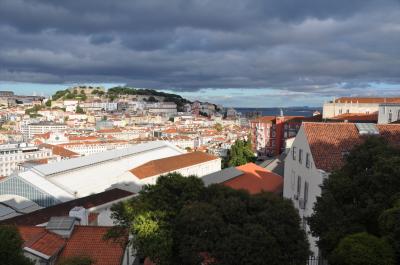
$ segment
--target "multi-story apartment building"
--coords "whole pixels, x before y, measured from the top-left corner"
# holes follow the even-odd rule
[[[379,111],[379,104],[390,103],[400,103],[400,97],[393,97],[389,98],[379,97],[340,97],[342,98],[335,99],[331,101],[324,103],[323,108],[323,119],[332,118],[339,115],[353,113],[366,114],[370,114]]]
[[[43,134],[49,132],[62,132],[66,130],[68,128],[66,124],[57,123],[49,122],[39,122],[37,123],[31,123],[24,125],[22,125],[20,129],[24,137],[24,139],[30,139],[36,134]]]
[[[10,144],[0,145],[0,176],[8,176],[15,172],[19,172],[20,164],[27,161],[36,160],[46,159],[52,157],[52,150],[45,148],[39,148],[35,146],[24,144]]]
[[[304,117],[282,116],[264,116],[251,121],[252,145],[255,152],[257,152],[258,157],[264,158],[270,156],[275,156],[279,154],[284,151],[284,140],[296,136],[301,124]]]
[[[284,166],[284,185],[283,194],[285,198],[291,199],[298,210],[303,222],[303,226],[309,237],[309,241],[314,255],[318,255],[318,249],[316,243],[317,239],[311,236],[309,228],[306,221],[312,214],[314,205],[321,193],[321,186],[324,179],[329,177],[330,173],[341,168],[344,164],[346,155],[356,146],[364,142],[368,135],[377,135],[386,138],[391,145],[398,146],[400,142],[400,125],[396,124],[386,125],[381,125],[357,123],[321,123],[305,122],[302,125],[285,159]]]

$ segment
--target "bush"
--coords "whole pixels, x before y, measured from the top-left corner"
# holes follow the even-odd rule
[[[390,265],[395,264],[393,251],[390,245],[384,240],[364,232],[350,235],[342,239],[336,248],[331,255],[329,259],[329,264],[334,265]]]

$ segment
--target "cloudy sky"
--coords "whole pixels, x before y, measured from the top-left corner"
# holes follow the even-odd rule
[[[48,94],[55,90],[79,83],[92,84],[103,84],[108,87],[119,84],[178,92],[191,99],[197,98],[231,106],[265,107],[278,106],[321,105],[323,101],[335,96],[364,95],[391,95],[400,94],[400,0],[117,0],[113,1],[107,0],[0,0],[0,90],[9,89],[28,94]]]

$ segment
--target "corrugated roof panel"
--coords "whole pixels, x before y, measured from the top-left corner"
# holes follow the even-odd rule
[[[213,184],[225,182],[226,181],[239,176],[243,174],[243,172],[239,170],[234,167],[229,167],[217,172],[206,175],[201,178],[206,186]]]
[[[167,143],[160,141],[156,141],[143,144],[139,144],[128,148],[122,149],[113,150],[95,154],[88,156],[81,157],[64,160],[59,162],[42,165],[37,166],[32,168],[33,171],[43,176],[47,176],[63,172],[77,168],[83,167],[116,159],[127,156],[135,155],[135,154],[152,150],[163,147],[168,145]]]

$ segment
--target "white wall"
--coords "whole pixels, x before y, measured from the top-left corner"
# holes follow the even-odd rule
[[[321,193],[320,185],[323,183],[323,172],[316,168],[305,133],[303,125],[299,131],[285,160],[284,181],[283,197],[293,200],[294,205],[299,211],[300,217],[303,221],[307,217],[311,216],[316,199]],[[315,244],[317,238],[313,238],[309,233],[310,231],[308,226],[303,222],[303,226],[306,230],[311,248],[315,255],[318,255],[318,250]],[[307,203],[304,209],[300,209],[300,201],[304,199],[305,188],[305,183],[308,183],[308,190]],[[306,153],[310,154],[310,167],[306,168]],[[300,192],[298,197],[296,199],[299,176],[301,180],[300,185]],[[303,150],[302,163],[299,162],[299,149]],[[293,150],[295,147],[296,160],[293,159]]]
[[[387,124],[396,121],[400,120],[400,104],[382,104],[379,106],[378,123],[379,124]]]
[[[376,112],[379,110],[379,104],[377,103],[338,103],[330,102],[328,103],[324,103],[323,108],[323,118],[331,118],[342,114],[351,113],[363,113],[367,114],[371,113]]]

